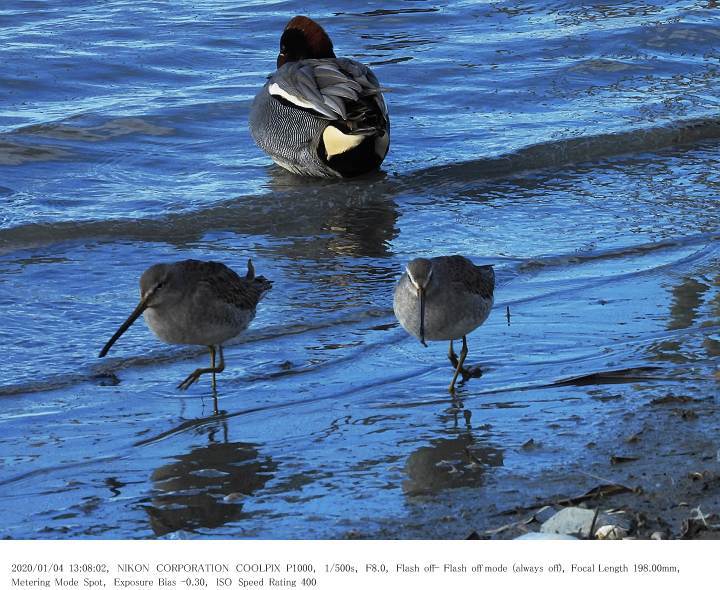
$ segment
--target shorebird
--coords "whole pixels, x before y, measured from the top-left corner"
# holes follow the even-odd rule
[[[477,266],[463,256],[456,255],[431,258],[417,258],[408,263],[406,269],[395,288],[393,306],[395,314],[403,328],[427,347],[426,340],[450,340],[448,356],[455,369],[448,391],[454,393],[456,380],[461,372],[464,378],[473,374],[462,368],[468,352],[466,336],[487,319],[494,301],[494,272],[492,266]],[[453,341],[461,337],[463,343],[459,359],[453,349]]]
[[[279,165],[296,174],[320,177],[351,177],[378,169],[389,149],[389,116],[378,80],[368,67],[352,59],[336,57],[331,39],[321,26],[307,16],[296,16],[288,22],[281,37],[277,68],[255,98],[250,113],[250,131],[257,145]]]
[[[179,384],[178,388],[184,390],[197,381],[202,374],[212,373],[212,387],[216,387],[216,375],[225,369],[222,345],[245,330],[255,315],[258,302],[271,287],[272,282],[262,276],[256,277],[252,261],[248,260],[247,276],[241,277],[223,263],[186,260],[181,262],[156,264],[145,270],[140,279],[140,303],[101,350],[99,357],[104,357],[116,341],[142,313],[147,324],[159,339],[167,343],[205,345],[210,349],[211,366],[207,368],[198,368]],[[220,364],[215,363],[217,351]]]

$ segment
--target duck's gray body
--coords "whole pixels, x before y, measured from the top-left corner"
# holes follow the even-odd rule
[[[329,123],[327,119],[322,118],[309,112],[301,111],[271,96],[268,89],[269,81],[255,98],[250,115],[250,131],[257,145],[270,156],[276,164],[296,174],[305,175],[335,177],[339,176],[324,163],[318,154],[318,148],[322,133]]]
[[[486,321],[494,301],[494,272],[492,266],[477,266],[460,255],[431,258],[432,273],[425,289],[424,339],[429,340],[453,340],[462,338]],[[413,284],[406,270],[401,277],[395,289],[393,306],[396,317],[407,332],[420,339],[420,300],[417,287]]]
[[[250,131],[257,145],[279,165],[297,174],[322,177],[336,177],[355,176],[378,168],[387,154],[389,143],[389,117],[378,81],[369,68],[358,62],[345,58],[326,58],[322,59],[308,59],[284,64],[270,77],[254,100],[250,114]]]

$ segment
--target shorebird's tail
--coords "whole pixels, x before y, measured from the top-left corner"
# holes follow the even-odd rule
[[[272,287],[273,282],[265,277],[261,275],[254,278],[255,284],[260,286],[262,292],[269,291]]]
[[[257,288],[259,288],[259,293],[261,299],[266,292],[272,288],[272,281],[263,276],[255,276],[255,270],[253,265],[251,259],[248,259],[248,270],[245,278],[252,281]]]

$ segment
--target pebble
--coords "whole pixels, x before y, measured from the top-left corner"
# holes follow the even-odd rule
[[[513,540],[578,540],[576,537],[568,535],[559,534],[551,533],[534,532],[530,532],[522,535]]]
[[[627,530],[619,526],[611,524],[607,524],[598,528],[595,533],[595,538],[602,540],[617,540],[625,538],[628,534]]]

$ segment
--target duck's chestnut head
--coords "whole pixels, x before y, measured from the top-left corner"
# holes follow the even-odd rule
[[[288,23],[280,39],[280,52],[277,59],[277,68],[281,67],[284,63],[308,59],[334,58],[333,44],[329,37],[322,27],[313,20],[305,16],[295,16]]]

